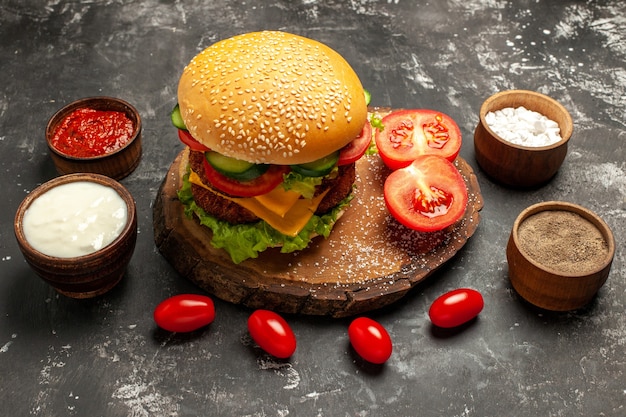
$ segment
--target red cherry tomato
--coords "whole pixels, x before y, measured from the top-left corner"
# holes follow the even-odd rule
[[[178,134],[180,141],[191,149],[191,150],[196,151],[205,152],[210,151],[210,148],[199,142],[194,138],[191,135],[187,130],[178,129]]]
[[[296,347],[296,339],[292,330],[286,321],[278,314],[268,310],[259,309],[253,312],[248,319],[248,329],[251,336],[255,343],[265,351],[274,356],[282,359],[290,357],[295,351]]]
[[[433,324],[439,327],[446,328],[454,328],[471,320],[481,312],[484,306],[484,301],[482,295],[476,290],[465,288],[461,288],[446,293],[437,298],[432,304],[429,310],[429,316]]]
[[[213,322],[215,315],[215,311],[213,301],[207,296],[196,294],[180,294],[169,298],[161,302],[154,311],[154,319],[158,326],[168,331],[175,332],[190,332],[201,328]]]
[[[376,364],[381,364],[387,361],[391,355],[392,351],[392,341],[388,333],[382,325],[372,319],[365,317],[360,317],[353,320],[349,326],[348,331],[349,338],[352,345],[355,350],[361,357],[369,362]]]
[[[271,165],[267,171],[260,176],[248,181],[240,181],[226,176],[220,173],[211,166],[205,158],[203,162],[206,177],[213,187],[221,191],[232,196],[241,197],[252,197],[265,194],[271,191],[283,182],[283,175],[289,172],[290,168],[288,166],[276,165]]]
[[[363,156],[369,147],[372,141],[372,129],[370,123],[366,122],[359,136],[343,148],[340,151],[338,165],[346,165],[355,162]]]
[[[396,220],[407,227],[422,232],[431,232],[441,230],[453,224],[462,217],[466,209],[468,198],[467,190],[463,177],[452,163],[444,158],[432,155],[424,155],[417,158],[411,165],[393,172],[385,179],[384,190],[384,197],[387,208]]]
[[[452,161],[456,158],[460,150],[462,141],[460,129],[454,120],[447,115],[433,110],[422,109],[396,111],[389,114],[382,119],[383,131],[377,130],[375,137],[376,145],[383,162],[392,170],[402,168],[407,166],[420,155],[437,155]]]

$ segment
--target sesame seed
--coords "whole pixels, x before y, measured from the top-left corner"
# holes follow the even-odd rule
[[[184,73],[198,90],[203,89],[204,94],[211,99],[206,105],[222,114],[212,122],[215,129],[219,131],[223,149],[244,149],[248,146],[260,163],[265,156],[288,144],[290,148],[283,152],[285,156],[296,154],[306,146],[305,137],[313,122],[318,129],[328,131],[327,118],[334,122],[339,109],[343,107],[346,120],[350,121],[351,98],[349,89],[338,78],[330,58],[315,44],[303,43],[300,38],[277,32],[260,32],[244,36],[238,36],[221,41],[203,51],[185,68]],[[193,116],[190,111],[183,117],[188,119]],[[197,120],[201,115],[193,115]]]

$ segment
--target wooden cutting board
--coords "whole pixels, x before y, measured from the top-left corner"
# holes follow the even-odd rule
[[[398,223],[388,214],[383,197],[383,183],[389,172],[377,155],[367,156],[358,161],[355,197],[344,214],[338,221],[329,238],[317,237],[305,251],[283,255],[278,248],[264,251],[257,259],[249,259],[237,265],[233,264],[227,252],[210,246],[211,231],[194,219],[186,218],[176,192],[181,186],[180,166],[183,155],[182,151],[173,162],[158,192],[153,208],[153,221],[155,240],[158,249],[179,273],[209,293],[223,300],[253,308],[264,308],[279,312],[340,317],[351,316],[382,307],[398,300],[456,254],[473,234],[478,226],[483,202],[477,178],[468,163],[460,157],[454,162],[465,180],[470,197],[464,217],[454,225],[440,232],[422,233],[408,229]]]

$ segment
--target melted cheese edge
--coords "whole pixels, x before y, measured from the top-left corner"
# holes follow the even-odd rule
[[[314,214],[328,190],[311,199],[303,199],[299,193],[292,191],[287,191],[279,186],[269,193],[263,195],[250,198],[235,198],[224,195],[206,186],[195,172],[190,171],[189,180],[192,183],[202,187],[224,198],[234,202],[247,209],[266,222],[272,227],[281,233],[288,236],[295,237],[300,233]]]

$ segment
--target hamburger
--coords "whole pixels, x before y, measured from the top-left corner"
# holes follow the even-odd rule
[[[305,249],[314,236],[328,237],[333,226],[349,204],[356,175],[355,163],[371,144],[371,131],[367,117],[366,93],[356,73],[342,56],[324,44],[307,38],[279,31],[264,31],[243,34],[217,42],[196,55],[182,72],[177,91],[178,103],[171,115],[181,141],[187,146],[181,163],[183,183],[178,195],[187,215],[197,217],[202,225],[212,229],[212,246],[226,250],[235,263],[252,258],[268,248],[279,247],[286,253]]]

